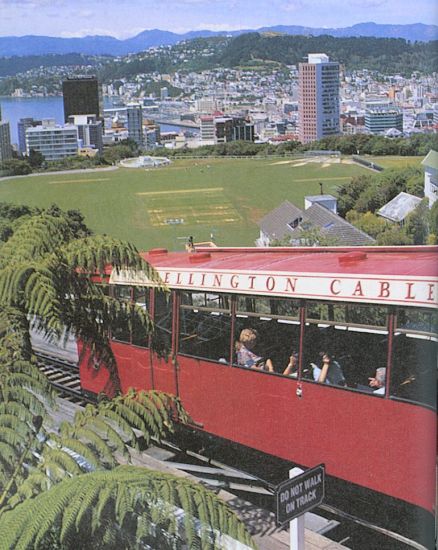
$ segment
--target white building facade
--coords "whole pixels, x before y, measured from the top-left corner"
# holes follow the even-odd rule
[[[46,126],[42,125],[26,129],[26,154],[29,155],[32,149],[41,153],[46,161],[54,161],[78,155],[78,130],[76,126],[69,124],[63,126],[51,124]]]
[[[438,197],[438,152],[431,150],[422,162],[425,171],[424,188],[424,195],[428,198],[429,202],[429,209],[434,204]]]

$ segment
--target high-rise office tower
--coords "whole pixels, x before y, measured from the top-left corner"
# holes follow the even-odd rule
[[[307,63],[299,63],[299,138],[302,143],[306,143],[340,133],[339,92],[339,63],[330,61],[328,56],[324,54],[309,54]]]
[[[100,100],[100,90],[98,81],[95,76],[79,76],[68,78],[62,82],[64,113],[64,117],[66,123],[71,115],[95,115],[99,120],[101,119]]]
[[[144,145],[143,122],[142,106],[139,104],[128,104],[127,109],[128,136],[128,137],[136,142],[139,147],[141,147]]]

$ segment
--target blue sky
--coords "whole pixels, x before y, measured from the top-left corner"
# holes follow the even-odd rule
[[[230,30],[245,28],[255,28],[280,24],[326,27],[344,27],[360,22],[373,21],[377,23],[403,24],[420,22],[438,24],[438,2],[433,0],[205,0],[0,0],[0,36],[34,34],[69,37],[100,34],[126,38],[146,29],[158,28],[178,32],[197,29]]]

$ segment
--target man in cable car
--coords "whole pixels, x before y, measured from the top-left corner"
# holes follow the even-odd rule
[[[327,352],[321,352],[320,354],[322,363],[320,368],[314,364],[310,364],[313,368],[313,377],[316,382],[333,385],[342,386],[346,386],[345,378],[341,367],[337,361]]]

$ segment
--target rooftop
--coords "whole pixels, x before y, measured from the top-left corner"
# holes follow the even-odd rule
[[[413,195],[411,195],[405,192],[400,192],[399,194],[377,211],[377,214],[394,222],[402,222],[418,205],[422,199]]]
[[[434,151],[435,150],[430,150],[428,154],[426,156],[421,163],[423,166],[433,168],[433,169],[438,170],[438,152]]]

